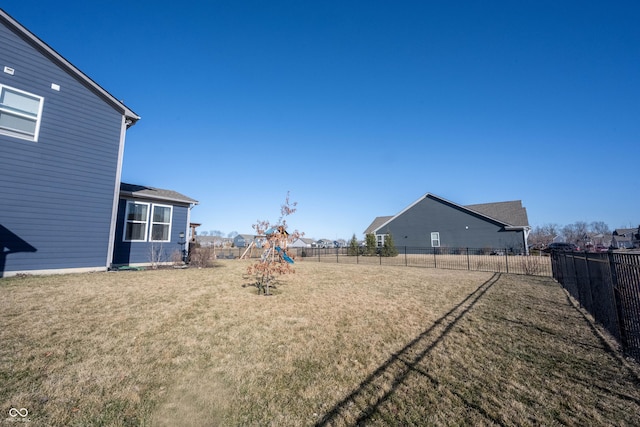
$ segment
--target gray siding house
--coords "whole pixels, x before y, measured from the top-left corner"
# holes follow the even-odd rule
[[[102,88],[0,8],[0,277],[23,273],[40,273],[106,270],[112,262],[122,161],[126,132],[140,117]]]
[[[432,194],[428,193],[394,216],[377,217],[365,231],[365,234],[375,234],[379,247],[383,244],[386,236],[391,235],[395,245],[418,248],[466,248],[483,249],[488,248],[505,249],[519,253],[527,253],[527,240],[530,230],[526,210],[519,201],[513,201],[462,206]]]
[[[256,236],[248,234],[239,234],[234,237],[233,242],[234,246],[240,248],[246,247],[250,245],[250,243],[254,241],[256,238]]]
[[[621,249],[631,249],[635,247],[640,247],[640,226],[637,228],[617,229],[613,231],[612,236],[612,240],[611,244],[614,248]]]
[[[114,266],[130,265],[135,266],[170,263],[179,259],[186,259],[188,249],[191,209],[199,202],[175,191],[122,183],[120,187],[120,193],[117,216],[113,262]]]

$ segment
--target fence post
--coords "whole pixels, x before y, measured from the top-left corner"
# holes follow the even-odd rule
[[[339,262],[339,248],[336,248],[336,258],[338,264]]]
[[[508,255],[506,247],[504,251],[505,256],[506,272],[507,273],[509,273],[508,259]]]
[[[437,268],[437,263],[436,252],[436,248],[432,248],[433,253],[434,257],[434,268]]]
[[[469,249],[468,247],[466,248],[467,262],[468,270],[470,270],[470,262],[469,253]]]
[[[627,336],[627,332],[625,314],[623,307],[623,302],[619,284],[618,275],[616,269],[616,262],[614,258],[614,254],[610,249],[608,252],[608,258],[613,291],[616,309],[617,321],[620,339],[623,348],[626,352],[629,347],[629,341]]]

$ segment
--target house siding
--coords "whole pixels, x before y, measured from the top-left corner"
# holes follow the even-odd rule
[[[420,247],[431,247],[431,232],[438,232],[440,236],[440,247],[453,248],[463,247],[474,248],[505,248],[522,250],[524,246],[523,231],[505,231],[503,225],[449,203],[427,196],[421,200],[391,221],[377,230],[376,234],[392,234],[395,246]]]
[[[165,201],[159,201],[137,198],[120,198],[118,206],[117,220],[113,261],[113,265],[143,265],[150,264],[154,261],[167,262],[171,262],[173,253],[181,251],[183,247],[178,243],[180,240],[179,233],[184,231],[186,237],[188,223],[189,211],[189,206],[180,204],[178,205]],[[154,203],[173,206],[171,228],[170,242],[128,242],[124,241],[124,233],[126,206],[128,200],[144,203]],[[152,258],[152,250],[160,251],[159,259]]]
[[[0,277],[3,272],[84,268],[106,269],[110,257],[109,246],[114,194],[120,178],[118,166],[123,112],[118,111],[99,94],[73,75],[20,34],[15,32],[0,18],[0,83],[44,98],[39,136],[36,142],[0,135],[0,224],[11,234],[31,246],[33,250],[6,254],[0,266]],[[14,76],[2,71],[5,66],[14,68]],[[60,86],[59,92],[51,88],[52,82]]]

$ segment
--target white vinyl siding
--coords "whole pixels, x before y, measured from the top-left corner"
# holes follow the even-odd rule
[[[21,90],[2,85],[0,85],[0,134],[11,136],[17,138],[33,141],[37,141],[38,137],[42,113],[44,98]]]
[[[439,232],[431,232],[431,246],[434,247],[440,247],[440,239]]]

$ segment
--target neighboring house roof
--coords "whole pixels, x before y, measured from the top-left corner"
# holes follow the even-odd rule
[[[253,240],[256,236],[255,235],[247,234],[239,234],[235,236],[234,239],[239,238],[239,237],[245,240],[245,241],[249,241]]]
[[[508,228],[528,228],[529,226],[526,210],[522,205],[520,200],[516,201],[499,202],[464,206],[454,203],[431,193],[427,193],[413,203],[394,216],[384,216],[375,218],[371,225],[365,230],[365,234],[375,233],[387,224],[410,209],[425,198],[429,197],[440,201],[474,213],[479,214],[484,217],[502,224]]]
[[[637,233],[638,232],[638,228],[626,228],[624,229],[615,229],[613,233],[611,233],[615,236],[630,237]]]
[[[47,53],[51,60],[57,63],[68,72],[75,76],[89,86],[110,103],[117,109],[120,110],[127,119],[127,127],[134,125],[140,118],[137,114],[130,109],[121,101],[116,98],[68,61],[52,48],[9,15],[4,10],[0,9],[0,19],[4,21],[26,37],[30,41],[36,45],[42,50]]]
[[[511,201],[470,205],[463,206],[466,208],[472,210],[485,216],[513,226],[529,226],[528,218],[526,210],[522,205],[521,200]]]
[[[297,238],[288,245],[291,247],[311,247],[314,241],[313,239],[303,238]]]
[[[120,188],[120,195],[136,198],[141,198],[154,199],[164,201],[198,205],[198,201],[175,191],[145,186],[121,183]]]
[[[364,235],[372,233],[376,230],[382,225],[386,223],[393,218],[395,217],[393,216],[379,216],[381,217],[376,217],[366,230],[364,231]]]

